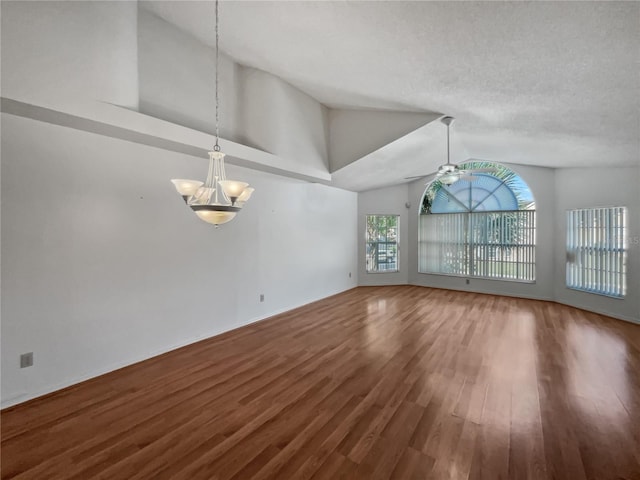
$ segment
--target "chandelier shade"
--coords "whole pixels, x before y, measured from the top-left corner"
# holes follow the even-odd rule
[[[201,220],[217,226],[231,221],[249,199],[254,191],[247,182],[226,179],[225,164],[225,155],[221,150],[219,144],[219,94],[218,90],[219,54],[219,29],[218,0],[215,1],[215,133],[216,139],[213,150],[209,152],[209,165],[206,182],[184,179],[175,179],[171,180],[179,194]]]
[[[206,222],[217,226],[228,222],[235,218],[237,211],[229,211],[214,209],[209,209],[208,206],[198,206],[194,205],[192,208],[198,217],[202,220]]]
[[[189,197],[193,196],[204,183],[205,182],[195,180],[183,179],[172,179],[171,181],[174,185],[179,194],[187,201]]]
[[[248,183],[244,182],[229,180],[222,180],[218,182],[222,188],[225,194],[232,202],[239,198],[243,194],[244,190],[248,187]]]
[[[245,202],[249,200],[252,194],[255,190],[255,189],[251,187],[247,187],[238,198],[236,202],[236,203],[241,202]]]

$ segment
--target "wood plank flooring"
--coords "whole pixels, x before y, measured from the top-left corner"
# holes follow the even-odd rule
[[[198,343],[103,376],[2,412],[2,479],[176,479],[239,480],[499,479],[640,480],[640,327],[553,303],[407,286],[358,288],[252,325]]]

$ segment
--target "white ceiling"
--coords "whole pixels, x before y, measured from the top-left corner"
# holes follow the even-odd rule
[[[297,2],[263,1],[220,3],[221,48],[240,63],[268,71],[284,79],[330,107],[370,108],[436,112],[456,116],[455,131],[471,157],[510,163],[560,167],[640,164],[640,2],[377,2],[311,1]],[[144,3],[144,8],[213,45],[213,2],[157,1]]]

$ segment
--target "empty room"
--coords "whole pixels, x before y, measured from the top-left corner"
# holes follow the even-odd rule
[[[1,475],[1,479],[354,480],[640,480],[640,2],[266,1],[31,1],[1,0],[1,98]]]

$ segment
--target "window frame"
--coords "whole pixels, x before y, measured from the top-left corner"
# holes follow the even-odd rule
[[[400,272],[400,214],[366,214],[364,219],[365,225],[364,231],[365,237],[365,273],[370,274],[377,274],[396,273]],[[393,217],[396,219],[395,226],[395,241],[388,241],[389,234],[388,236],[389,227],[386,228],[386,231],[384,236],[386,240],[382,241],[370,241],[368,237],[369,233],[368,228],[368,217]],[[382,270],[378,269],[374,270],[369,270],[369,245],[372,244],[378,245],[385,244],[385,265],[390,263],[386,261],[387,257],[386,252],[388,250],[387,246],[395,246],[395,269],[388,269]],[[375,253],[379,255],[379,250]],[[381,263],[377,263],[378,267]]]
[[[459,165],[459,169],[479,170],[474,180],[460,179],[451,187],[438,182],[438,177],[426,185],[418,215],[418,273],[423,274],[532,284],[536,283],[537,267],[537,218],[535,197],[526,181],[516,172],[509,167],[496,162],[471,160]],[[441,222],[435,218],[440,215],[447,215]],[[481,169],[489,169],[486,173]]]
[[[628,259],[629,247],[627,238],[629,223],[628,206],[613,206],[578,208],[566,210],[566,236],[565,249],[566,253],[565,280],[566,288],[573,290],[621,300],[625,299],[627,292]],[[621,215],[621,220],[619,224],[611,225],[611,221],[615,215]],[[590,225],[581,227],[578,223],[584,220],[585,213]],[[591,261],[584,262],[575,260],[591,254]],[[591,272],[595,286],[589,284],[589,271]],[[594,226],[604,220],[609,224],[602,227]],[[620,271],[612,271],[610,267],[614,267],[616,262]],[[607,275],[609,275],[607,284],[600,284]],[[603,218],[603,212],[609,212],[610,217],[605,213]],[[595,259],[592,254],[598,254]],[[581,213],[583,218],[578,218]]]

